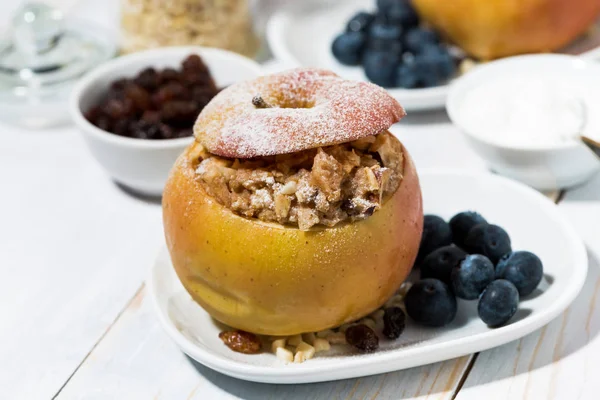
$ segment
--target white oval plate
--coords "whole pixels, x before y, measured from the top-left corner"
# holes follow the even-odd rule
[[[587,271],[587,255],[582,242],[554,204],[539,193],[519,183],[492,174],[470,174],[462,172],[429,171],[420,173],[426,213],[434,213],[447,218],[462,210],[476,210],[483,214],[489,221],[503,226],[511,236],[514,249],[527,249],[539,255],[544,265],[546,277],[533,295],[521,302],[519,310],[508,325],[495,329],[488,328],[477,318],[476,301],[459,301],[459,311],[454,321],[444,328],[423,328],[408,320],[406,330],[397,341],[381,340],[379,350],[370,354],[357,354],[348,346],[337,346],[336,352],[318,354],[315,358],[301,364],[283,364],[272,354],[246,355],[233,352],[217,338],[221,328],[200,306],[193,302],[178,280],[165,250],[159,257],[151,273],[148,285],[161,324],[171,338],[191,357],[204,365],[227,375],[246,380],[271,383],[306,383],[350,378],[388,372],[440,361],[488,349],[515,340],[545,325],[565,309],[574,299],[582,287]]]
[[[331,70],[348,79],[359,80],[367,80],[362,68],[345,66],[336,61],[330,50],[331,44],[336,36],[344,30],[347,22],[355,13],[361,10],[372,11],[374,1],[368,2],[361,0],[349,0],[337,2],[330,2],[325,6],[317,7],[313,5],[298,3],[295,7],[278,11],[268,21],[266,35],[269,46],[275,58],[290,66],[319,67]],[[400,102],[407,111],[418,111],[443,108],[448,94],[448,84],[435,87],[419,89],[388,89],[388,92]],[[580,38],[559,53],[576,54],[592,58],[600,56],[600,35],[595,34],[588,37]]]

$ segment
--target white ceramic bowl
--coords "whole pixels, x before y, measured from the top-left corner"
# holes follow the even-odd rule
[[[186,138],[162,140],[146,140],[123,137],[101,130],[86,120],[82,113],[98,103],[106,92],[111,82],[122,77],[131,77],[147,67],[163,68],[168,67],[179,68],[181,61],[192,53],[200,55],[208,67],[218,87],[223,87],[239,81],[251,79],[261,74],[261,68],[257,63],[247,58],[231,52],[219,49],[198,47],[171,47],[146,51],[117,58],[98,67],[82,78],[73,91],[70,98],[69,111],[76,125],[80,130],[92,154],[115,181],[141,194],[156,196],[161,195],[170,170],[178,155],[192,142],[193,138]]]
[[[495,171],[506,176],[523,182],[539,190],[551,190],[569,187],[583,183],[595,174],[600,168],[600,162],[584,144],[576,141],[548,145],[542,144],[533,148],[527,148],[507,145],[490,139],[482,132],[466,129],[465,114],[461,109],[466,93],[483,83],[509,76],[535,76],[541,74],[547,74],[582,89],[581,93],[600,92],[600,65],[574,56],[550,54],[540,54],[511,57],[481,65],[455,81],[451,86],[446,105],[450,119],[464,133],[472,147],[489,165]],[[588,116],[594,119],[597,112],[588,105]],[[588,121],[588,129],[598,125],[597,121]]]

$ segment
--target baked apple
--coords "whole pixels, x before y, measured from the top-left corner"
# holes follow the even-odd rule
[[[196,140],[180,157],[173,168],[163,196],[163,212],[166,240],[175,270],[187,291],[212,317],[234,328],[259,334],[288,335],[322,330],[361,318],[378,308],[398,289],[411,270],[419,247],[423,218],[421,193],[415,167],[406,149],[386,129],[405,115],[402,107],[382,89],[370,83],[346,81],[327,71],[308,69],[297,69],[233,85],[217,95],[201,113],[194,128]]]
[[[565,46],[587,30],[600,14],[600,0],[525,0],[517,1],[495,0],[456,0],[450,1],[428,0],[412,0],[413,4],[422,18],[474,57],[485,60],[525,53],[550,52]]]

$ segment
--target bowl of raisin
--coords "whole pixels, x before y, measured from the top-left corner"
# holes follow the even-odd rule
[[[151,50],[119,57],[99,66],[84,76],[75,87],[70,98],[70,113],[76,125],[82,133],[89,150],[114,181],[140,194],[156,196],[161,194],[169,172],[177,157],[193,140],[193,124],[201,111],[219,91],[236,82],[253,78],[261,74],[260,66],[256,62],[234,53],[218,49],[198,47],[171,47]]]

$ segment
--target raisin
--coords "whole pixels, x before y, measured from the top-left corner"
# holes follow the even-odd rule
[[[207,67],[199,56],[195,54],[191,54],[181,64],[184,71],[191,71],[204,72],[208,71]]]
[[[390,339],[397,339],[401,335],[404,330],[406,317],[404,312],[401,308],[397,307],[391,307],[384,310],[383,323],[384,321],[383,335]]]
[[[115,99],[110,99],[104,106],[102,112],[108,117],[113,120],[116,120],[122,118],[127,117],[132,115],[134,111],[134,106],[132,101],[128,99],[119,100]]]
[[[205,75],[205,74],[193,72],[185,72],[182,76],[182,83],[187,86],[194,85],[200,85],[208,87],[212,87],[211,83],[210,78]]]
[[[130,81],[129,79],[124,78],[120,78],[111,83],[110,88],[110,90],[114,92],[118,92],[123,91],[125,87]]]
[[[90,122],[94,124],[98,117],[100,116],[101,112],[101,108],[98,106],[94,106],[86,112],[84,114],[85,118]]]
[[[225,331],[220,333],[219,338],[232,350],[236,352],[247,354],[255,354],[260,352],[261,348],[261,343],[257,336],[251,333],[239,330],[234,331]]]
[[[133,120],[127,119],[123,118],[125,119],[120,119],[115,122],[112,128],[111,132],[112,132],[118,135],[125,136],[129,136],[130,134],[130,127],[134,122]]]
[[[205,106],[216,94],[216,92],[204,86],[195,86],[192,88],[191,99],[194,100],[201,107]]]
[[[176,70],[172,68],[164,68],[158,75],[160,83],[163,84],[173,81],[178,81],[180,77],[180,73]]]
[[[153,123],[149,123],[145,121],[137,121],[133,126],[131,130],[131,135],[136,138],[143,139],[151,139],[149,140],[157,139],[161,139],[162,134],[158,125]]]
[[[379,340],[377,336],[373,330],[367,326],[363,324],[359,324],[350,326],[345,332],[345,337],[347,342],[358,349],[363,352],[370,352],[374,351],[378,348],[379,344]]]
[[[152,101],[154,105],[158,108],[162,107],[166,103],[172,100],[186,100],[192,97],[188,89],[180,83],[176,82],[170,82],[164,86],[159,89],[152,97]]]
[[[141,72],[138,75],[134,80],[135,83],[143,88],[148,91],[154,91],[158,87],[160,83],[160,79],[158,74],[154,68],[150,67],[145,69]]]
[[[111,119],[103,115],[98,117],[94,123],[98,128],[107,131],[111,131]]]
[[[152,123],[159,123],[160,121],[160,113],[157,111],[153,111],[149,110],[144,112],[141,117],[141,120],[144,121]]]
[[[131,100],[137,109],[141,111],[145,111],[149,109],[151,105],[151,99],[150,95],[146,89],[139,85],[134,83],[130,83],[132,84],[127,85],[124,92],[126,98]]]
[[[176,137],[176,131],[172,128],[169,126],[165,124],[159,124],[159,129],[161,133],[161,135],[160,139],[171,139]]]
[[[190,125],[194,122],[198,114],[199,110],[193,102],[176,100],[165,103],[161,111],[161,120],[169,124],[172,124],[180,126],[184,124]]]

